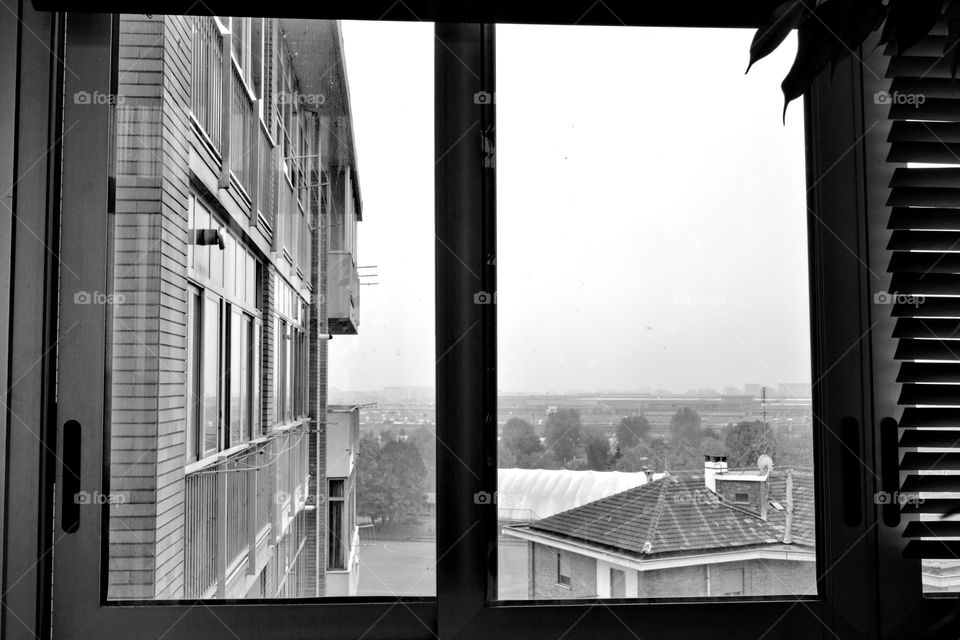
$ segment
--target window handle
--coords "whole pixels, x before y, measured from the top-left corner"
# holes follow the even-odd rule
[[[81,424],[74,420],[69,420],[63,425],[61,467],[61,482],[62,486],[61,503],[61,528],[66,533],[74,533],[79,530],[80,518],[80,506],[89,500],[84,500],[85,494],[80,491],[81,449]]]
[[[862,482],[860,467],[862,457],[861,452],[860,427],[858,419],[851,417],[846,417],[841,420],[840,429],[840,436],[843,447],[841,459],[841,468],[843,492],[843,508],[845,524],[850,527],[859,527],[862,523]]]

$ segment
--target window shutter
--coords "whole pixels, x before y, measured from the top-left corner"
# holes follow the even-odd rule
[[[942,20],[928,36],[900,57],[890,58],[886,76],[892,82],[888,96],[891,145],[887,161],[896,165],[890,184],[889,205],[891,297],[900,390],[898,402],[902,409],[899,425],[892,421],[880,426],[898,447],[889,447],[891,458],[886,465],[899,473],[900,495],[885,495],[890,504],[883,508],[885,521],[891,525],[905,517],[906,557],[931,560],[960,558],[960,521],[941,518],[960,503],[954,496],[960,492],[960,83],[951,79],[950,55],[943,55],[947,27]]]

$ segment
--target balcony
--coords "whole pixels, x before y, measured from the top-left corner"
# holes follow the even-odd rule
[[[347,596],[356,596],[359,588],[359,555],[360,543],[359,528],[354,526],[350,538],[350,548],[347,553],[347,568],[343,570],[325,572],[324,578],[326,595]]]
[[[334,478],[346,478],[350,476],[354,469],[358,452],[359,438],[359,406],[331,405],[328,409],[326,431],[326,476]]]
[[[291,522],[306,505],[308,492],[309,439],[302,430],[293,429],[270,439],[252,443],[246,449],[186,475],[185,482],[184,598],[243,598],[272,554],[272,545],[287,532]]]
[[[359,282],[358,271],[352,253],[347,251],[329,251],[327,262],[328,273],[326,294],[327,300],[328,321],[329,333],[336,335],[357,335],[359,326]]]

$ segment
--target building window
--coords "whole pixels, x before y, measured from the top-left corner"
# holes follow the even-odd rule
[[[342,570],[346,568],[344,536],[345,532],[344,512],[345,508],[345,494],[344,489],[345,481],[341,479],[330,479],[328,483],[328,554],[327,566],[329,570]]]
[[[220,419],[221,345],[221,299],[212,295],[207,295],[204,299],[202,352],[201,360],[203,369],[202,390],[203,405],[202,412],[202,457],[216,453],[220,446]]]
[[[571,571],[569,557],[568,555],[562,552],[557,552],[557,584],[566,587],[570,587],[571,583]]]
[[[256,282],[258,272],[256,259],[248,248],[222,224],[197,196],[191,194],[188,207],[189,237],[187,262],[189,275],[187,320],[188,326],[186,379],[188,412],[187,461],[192,462],[253,439],[259,430],[261,351],[259,343],[261,333]],[[217,244],[199,244],[199,232],[205,229],[218,229],[223,241],[223,249]],[[191,393],[200,399],[191,407]]]
[[[251,440],[253,436],[252,417],[254,410],[252,403],[254,395],[253,391],[254,381],[253,351],[251,347],[254,338],[253,331],[254,322],[252,317],[233,306],[230,322],[230,368],[228,373],[230,388],[230,441],[227,446],[233,446]]]
[[[719,590],[717,595],[726,596],[736,596],[743,595],[744,591],[744,569],[740,567],[732,568],[720,568]]]
[[[201,424],[202,407],[201,400],[201,349],[203,330],[201,310],[201,295],[199,289],[193,286],[188,286],[187,327],[186,380],[186,390],[187,394],[186,403],[187,411],[186,456],[188,463],[197,460],[201,449],[200,435],[202,431]]]
[[[734,504],[749,504],[749,495],[746,493],[735,493],[734,498]]]

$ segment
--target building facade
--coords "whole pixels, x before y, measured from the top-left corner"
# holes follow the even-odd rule
[[[116,137],[112,307],[110,421],[106,449],[110,460],[109,599],[154,599],[311,597],[328,594],[328,571],[347,576],[331,595],[351,595],[356,592],[355,467],[352,460],[329,479],[328,440],[347,450],[356,448],[357,430],[328,420],[327,393],[328,342],[333,335],[358,332],[359,289],[356,272],[356,225],[362,210],[341,31],[338,22],[250,18],[123,15],[117,20]]]
[[[724,458],[707,459],[703,474],[668,475],[639,486],[532,523],[507,527],[502,532],[528,544],[528,599],[609,598],[656,598],[816,594],[815,547],[812,474],[807,471],[773,472],[769,469],[728,470]]]

